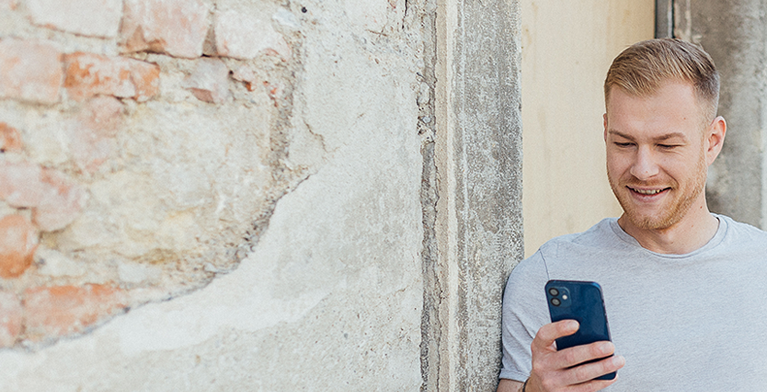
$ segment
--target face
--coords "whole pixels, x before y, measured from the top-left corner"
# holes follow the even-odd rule
[[[612,87],[605,117],[605,135],[608,177],[612,189],[624,211],[620,222],[644,230],[663,230],[673,226],[684,219],[691,210],[704,208],[707,213],[704,190],[708,167],[721,149],[721,141],[712,139],[709,132],[720,117],[710,124],[705,121],[690,84],[678,82],[667,82],[653,95],[646,97],[633,96],[616,87]],[[712,142],[720,144],[712,149]]]

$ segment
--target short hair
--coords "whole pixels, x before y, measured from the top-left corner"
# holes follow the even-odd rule
[[[610,67],[604,84],[605,102],[607,104],[611,87],[615,86],[620,88],[628,94],[638,96],[648,96],[656,92],[664,82],[675,80],[692,84],[696,98],[701,106],[702,112],[706,120],[711,121],[716,115],[719,97],[719,75],[711,57],[699,46],[682,40],[666,38],[638,42],[626,49],[615,58]]]

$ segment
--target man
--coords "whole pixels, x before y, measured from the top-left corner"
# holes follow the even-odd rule
[[[605,83],[604,139],[606,146],[607,170],[610,185],[624,212],[619,219],[605,219],[584,233],[562,236],[545,243],[536,254],[520,263],[510,275],[504,296],[503,321],[503,364],[498,391],[594,391],[609,387],[611,391],[767,391],[767,233],[724,216],[709,213],[705,197],[706,172],[721,150],[726,131],[725,119],[715,116],[718,103],[719,77],[710,56],[693,44],[669,39],[638,42],[619,55],[609,69]],[[574,333],[579,325],[572,319],[550,324],[544,286],[549,279],[596,281],[602,286],[613,342],[600,342],[556,351],[555,339]],[[606,382],[594,378],[618,370],[618,378]]]

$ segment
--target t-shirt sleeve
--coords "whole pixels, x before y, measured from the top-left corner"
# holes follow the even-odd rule
[[[502,367],[499,378],[515,380],[522,382],[528,378],[531,371],[531,352],[530,345],[539,328],[543,325],[550,322],[544,288],[548,278],[545,262],[540,250],[531,257],[523,261],[512,271],[507,282],[504,293],[502,319],[502,344],[503,348]]]

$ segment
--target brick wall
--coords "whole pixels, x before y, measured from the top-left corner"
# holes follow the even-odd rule
[[[38,347],[60,337],[81,333],[140,304],[165,299],[203,287],[217,275],[233,270],[257,240],[277,200],[309,174],[309,167],[288,161],[288,121],[291,114],[300,37],[296,32],[301,6],[292,11],[276,2],[243,2],[232,0],[0,0],[0,316],[0,347]]]

